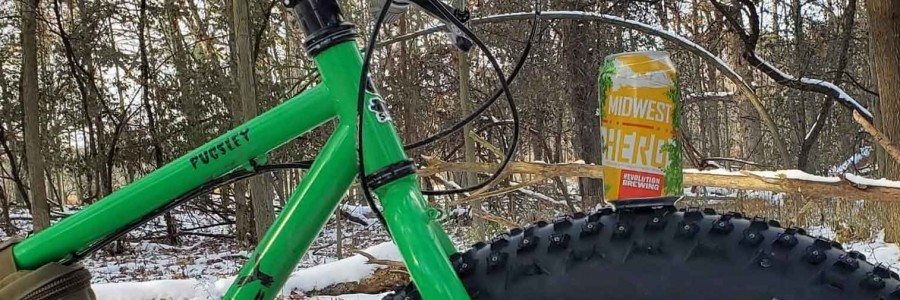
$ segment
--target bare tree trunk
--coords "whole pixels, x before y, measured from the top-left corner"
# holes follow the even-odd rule
[[[728,122],[732,127],[731,133],[728,137],[730,138],[730,147],[728,153],[730,157],[741,159],[750,159],[761,138],[759,123],[759,118],[756,114],[751,102],[743,96],[735,94],[734,99],[737,110],[736,114],[729,114]],[[737,34],[729,34],[727,38],[728,42],[726,48],[728,55],[728,62],[739,76],[748,80],[752,79],[752,71],[745,60],[742,59],[743,47],[743,42]],[[728,12],[740,17],[740,2],[734,1],[733,11]],[[737,86],[734,91],[737,92]]]
[[[456,51],[458,58],[458,66],[459,94],[459,98],[462,115],[468,115],[472,109],[470,99],[470,86],[469,82],[470,72],[470,63],[468,53],[460,50]],[[475,142],[469,134],[472,130],[471,124],[466,124],[463,129],[464,153],[465,162],[474,162],[476,159],[476,155]],[[477,183],[474,173],[465,173],[462,181],[462,186],[470,186]],[[467,4],[467,0],[454,0],[454,7],[461,9],[465,9]]]
[[[44,175],[50,194],[47,198],[48,200],[48,204],[56,205],[61,209],[59,210],[64,210],[63,205],[64,203],[62,198],[61,193],[55,184],[51,175],[53,173],[51,169],[45,167]]]
[[[803,18],[802,14],[803,8],[803,3],[799,0],[791,0],[790,7],[790,17],[792,25],[793,43],[793,68],[795,73],[799,76],[803,76],[807,69],[805,62],[804,53],[805,46],[804,43],[805,38],[803,28]],[[794,106],[797,115],[796,120],[798,125],[797,136],[798,140],[803,140],[804,134],[808,129],[807,120],[807,102],[806,96],[800,91],[791,91],[791,96],[799,101],[799,105]]]
[[[867,0],[867,11],[869,18],[869,31],[871,36],[872,64],[877,78],[879,98],[879,110],[882,114],[878,129],[886,136],[888,140],[896,145],[900,140],[900,118],[896,117],[900,109],[900,1],[894,0]],[[900,161],[893,159],[888,155],[884,155],[883,164],[879,166],[884,177],[895,180],[900,179]],[[890,206],[881,211],[880,217],[885,224],[897,224],[900,220],[897,206]],[[897,242],[900,238],[900,234],[895,226],[885,226],[885,242]]]
[[[156,169],[164,165],[164,161],[161,144],[159,138],[159,131],[156,123],[156,119],[150,101],[150,96],[151,90],[149,84],[151,76],[147,52],[148,45],[146,38],[147,16],[146,12],[147,8],[147,0],[140,0],[139,33],[138,38],[139,42],[141,81],[143,91],[142,96],[142,103],[145,111],[151,138],[151,144],[154,162]],[[177,225],[173,217],[169,211],[164,214],[164,220],[166,224],[166,237],[170,245],[178,245],[177,232]]]
[[[253,48],[251,39],[249,9],[247,1],[241,0],[233,0],[234,27],[237,63],[236,72],[243,120],[248,121],[257,115],[257,109],[256,88],[254,78],[254,66],[252,62],[253,54]],[[253,222],[255,222],[255,237],[257,241],[263,237],[268,228],[273,222],[274,212],[271,193],[267,192],[266,185],[263,177],[257,176],[250,179],[250,185]]]
[[[343,237],[342,216],[343,210],[339,207],[335,212],[335,228],[336,232],[335,236],[336,240],[336,251],[335,256],[339,259],[343,258],[344,245],[343,244]]]
[[[247,189],[247,184],[244,180],[234,183],[233,188],[235,215],[235,235],[237,240],[240,245],[245,247],[252,246],[256,239],[254,235],[255,224],[252,218],[252,212],[246,195]],[[232,115],[232,126],[238,126],[243,118],[241,98],[233,88],[229,94],[229,102]],[[236,35],[229,35],[228,42],[229,46],[232,51],[230,51],[229,68],[236,71],[237,60],[235,51],[236,47]],[[229,21],[226,23],[234,27],[234,5],[224,5],[225,16]],[[232,86],[238,86],[237,77],[233,73],[231,77]],[[223,193],[223,201],[226,207],[229,200],[226,193]]]
[[[576,155],[588,164],[600,164],[600,132],[599,117],[595,114],[599,108],[598,93],[596,79],[599,63],[592,55],[592,51],[602,51],[598,49],[591,50],[593,45],[589,27],[590,23],[583,21],[571,21],[564,26],[562,33],[563,48],[562,53],[566,70],[565,91],[564,95],[568,100],[575,122],[575,134],[572,141]],[[586,208],[593,207],[600,201],[603,190],[601,180],[586,178],[579,178],[579,185],[582,201],[581,205]],[[589,8],[589,3],[566,2],[565,8],[571,10],[582,11]]]
[[[893,143],[900,143],[900,119],[895,114],[900,111],[900,1],[894,0],[866,0],[869,19],[870,33],[872,37],[873,60],[872,64],[877,75],[880,103],[880,111],[885,115],[881,120],[880,129]],[[886,158],[884,166],[880,166],[884,177],[895,180],[900,179],[900,162]]]
[[[34,231],[39,231],[50,226],[50,217],[49,206],[47,202],[43,163],[43,157],[41,153],[41,139],[40,110],[38,89],[37,58],[37,39],[36,30],[39,0],[29,0],[21,2],[22,10],[22,47],[23,51],[22,92],[22,101],[24,110],[25,144],[30,188]]]
[[[272,187],[275,191],[280,206],[283,207],[285,206],[289,192],[287,192],[286,183],[287,178],[286,173],[288,171],[281,171],[273,173],[272,177],[274,182],[273,181]]]
[[[716,109],[700,109],[701,119],[702,124],[708,124],[705,126],[701,126],[700,131],[707,133],[709,143],[706,148],[708,150],[702,154],[710,156],[717,157],[722,155],[722,150],[721,146],[722,140],[720,133],[722,110]],[[716,83],[717,75],[715,68],[708,64],[704,67],[706,68],[708,86],[712,88],[719,88]],[[712,104],[714,107],[720,105],[721,102],[718,101]]]
[[[798,155],[798,169],[812,173],[813,171],[809,166],[810,153],[812,152],[822,130],[826,125],[830,115],[831,110],[836,100],[833,96],[828,96],[821,108],[812,126],[802,141],[800,151]],[[853,29],[855,22],[857,0],[849,0],[846,8],[842,17],[842,32],[837,69],[832,80],[833,84],[839,86],[842,84],[845,71],[847,67],[849,59],[850,42],[853,37]]]
[[[98,87],[94,59],[94,51],[93,38],[99,37],[97,33],[100,19],[92,14],[93,3],[86,1],[75,1],[78,12],[80,25],[73,32],[77,35],[63,37],[69,42],[66,50],[72,52],[73,64],[76,68],[72,73],[78,73],[85,87],[85,104],[89,109],[85,109],[86,119],[94,124],[92,161],[95,178],[95,191],[98,200],[112,193],[111,158],[114,152],[115,142],[108,141],[106,126],[103,117],[105,106],[103,95]],[[70,41],[75,41],[75,46]],[[109,151],[104,151],[106,147]]]
[[[11,179],[16,186],[17,191],[16,196],[18,198],[26,205],[30,206],[30,201],[28,197],[26,186],[22,177],[20,166],[11,145],[15,145],[7,137],[7,132],[4,125],[0,123],[0,148],[2,148],[4,154],[6,155],[10,165],[10,171]]]
[[[420,105],[421,99],[416,91],[415,80],[417,73],[414,68],[415,64],[411,51],[415,51],[416,47],[411,47],[409,42],[404,41],[399,44],[399,53],[396,64],[401,82],[400,93],[404,102],[403,120],[404,126],[404,138],[410,141],[418,141],[422,136],[422,127],[425,123],[418,118],[421,114],[421,109]],[[408,18],[401,18],[398,22],[398,34],[401,35],[408,33],[409,22]],[[411,153],[421,152],[415,150],[409,154],[417,156]]]
[[[8,236],[13,236],[17,234],[18,230],[12,222],[10,218],[10,203],[3,185],[0,181],[0,203],[2,210],[3,229],[7,237]]]
[[[59,36],[64,47],[67,66],[75,82],[81,98],[81,106],[84,125],[87,129],[87,133],[82,130],[83,139],[87,142],[87,149],[82,158],[85,163],[85,173],[86,185],[90,194],[86,197],[89,203],[95,201],[100,198],[99,171],[101,164],[96,163],[96,159],[99,151],[99,137],[102,133],[102,128],[94,129],[96,125],[92,119],[93,113],[93,99],[96,99],[96,93],[87,85],[93,85],[93,77],[79,63],[80,59],[76,55],[76,51],[68,34],[63,25],[62,14],[60,7],[60,0],[53,0],[53,10]],[[90,53],[84,55],[86,61],[90,61]]]

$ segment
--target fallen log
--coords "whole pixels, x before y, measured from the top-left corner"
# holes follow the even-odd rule
[[[870,200],[892,202],[900,202],[900,182],[884,181],[876,181],[851,175],[836,177],[825,177],[812,175],[796,170],[772,171],[737,171],[717,170],[703,171],[688,169],[684,171],[684,186],[716,187],[749,190],[768,191],[795,194],[823,199],[828,198],[835,198],[851,200]],[[514,174],[530,174],[547,178],[556,177],[581,177],[602,179],[602,166],[574,163],[552,164],[533,162],[511,162],[505,171]],[[418,170],[419,175],[425,177],[445,172],[476,172],[487,173],[494,172],[498,166],[497,164],[465,162],[443,162],[427,157],[428,165]]]
[[[386,292],[409,282],[409,277],[401,260],[401,256],[395,245],[389,242],[377,245],[361,251],[355,251],[356,255],[333,262],[295,271],[290,276],[279,293],[279,298],[290,299],[306,299],[315,295],[331,296],[345,294],[376,294]],[[98,299],[118,299],[127,294],[129,299],[197,299],[220,298],[235,280],[235,277],[226,277],[213,282],[202,281],[197,279],[161,280],[142,282],[128,282],[93,284],[92,287]]]
[[[391,290],[398,286],[408,284],[410,278],[403,262],[386,258],[380,258],[363,250],[356,250],[354,256],[340,261],[345,265],[340,267],[344,273],[350,270],[369,269],[371,273],[366,276],[357,276],[359,280],[337,280],[330,284],[318,286],[311,289],[297,289],[291,294],[309,296],[333,296],[349,294],[376,294]],[[393,245],[384,244],[375,247],[387,247],[388,256],[399,256]],[[386,251],[379,251],[383,257]],[[327,277],[327,272],[319,274]]]
[[[409,275],[404,267],[392,266],[376,269],[371,275],[356,282],[342,282],[317,290],[309,291],[304,293],[305,295],[316,296],[334,296],[350,294],[377,294],[392,290],[398,286],[407,284],[410,280]]]

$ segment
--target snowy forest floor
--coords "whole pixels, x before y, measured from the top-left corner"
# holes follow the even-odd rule
[[[251,254],[238,246],[233,238],[233,223],[215,216],[188,212],[179,207],[173,214],[185,234],[179,236],[179,246],[171,246],[164,242],[165,228],[162,218],[158,218],[128,234],[123,243],[113,243],[80,262],[93,274],[92,283],[99,299],[219,299]],[[369,275],[377,266],[364,264],[367,259],[358,255],[353,255],[353,251],[364,251],[381,259],[401,261],[399,255],[376,220],[365,217],[369,207],[343,206],[344,210],[374,225],[364,226],[350,222],[342,222],[343,257],[350,261],[341,263],[336,252],[336,229],[334,218],[328,223],[296,268],[296,272],[285,286],[283,293],[287,299],[292,299],[306,291],[324,287],[335,283],[356,281]],[[31,231],[30,215],[26,210],[12,210],[11,217],[21,233]],[[339,297],[320,297],[311,299],[381,299],[379,295],[346,295]],[[10,238],[6,232],[0,230],[0,241]],[[76,212],[78,208],[72,207],[70,213]]]
[[[132,232],[118,248],[109,246],[81,262],[93,273],[92,283],[99,299],[220,299],[248,257],[249,252],[238,247],[233,239],[233,224],[214,215],[191,213],[184,209],[177,209],[173,215],[180,223],[179,228],[186,234],[179,237],[178,247],[163,243],[165,227],[161,220],[155,220]],[[283,299],[381,299],[383,294],[357,294],[306,298],[305,293],[343,282],[355,282],[372,274],[380,266],[366,263],[367,259],[353,251],[363,251],[379,259],[401,261],[399,254],[365,206],[343,206],[344,210],[374,225],[366,226],[348,222],[342,222],[342,259],[338,258],[336,251],[336,226],[333,217],[298,265],[282,290]],[[897,244],[885,243],[883,234],[877,234],[874,239],[866,241],[844,241],[845,248],[863,253],[870,261],[887,265],[900,271],[900,248]],[[18,210],[11,214],[21,232],[30,230],[30,217],[25,210]],[[835,231],[826,227],[812,227],[809,235],[835,238]],[[454,237],[459,247],[465,246],[464,238],[457,233]],[[5,233],[0,233],[0,239],[8,238]]]

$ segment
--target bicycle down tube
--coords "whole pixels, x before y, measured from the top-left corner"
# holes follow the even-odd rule
[[[264,165],[266,153],[336,117],[339,123],[326,145],[250,258],[225,296],[226,299],[274,299],[288,277],[334,211],[356,175],[356,103],[362,60],[355,41],[355,28],[343,20],[335,0],[303,0],[290,3],[307,35],[306,48],[317,64],[322,80],[320,84],[196,149],[146,176],[16,245],[12,250],[18,269],[34,269],[50,262],[59,261],[132,224],[199,186],[239,168],[252,168],[255,163]],[[467,294],[447,258],[455,250],[447,235],[436,221],[419,189],[415,173],[378,187],[374,193],[381,199],[387,224],[413,278],[425,299],[469,299]],[[382,99],[373,91],[369,91],[363,113],[366,173],[371,174],[387,166],[407,159],[393,122]]]

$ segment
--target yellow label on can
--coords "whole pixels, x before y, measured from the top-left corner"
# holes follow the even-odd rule
[[[681,146],[678,137],[680,105],[676,71],[666,52],[635,52],[607,56],[599,78],[602,145],[602,158],[604,182],[604,199],[610,202],[682,195]]]

